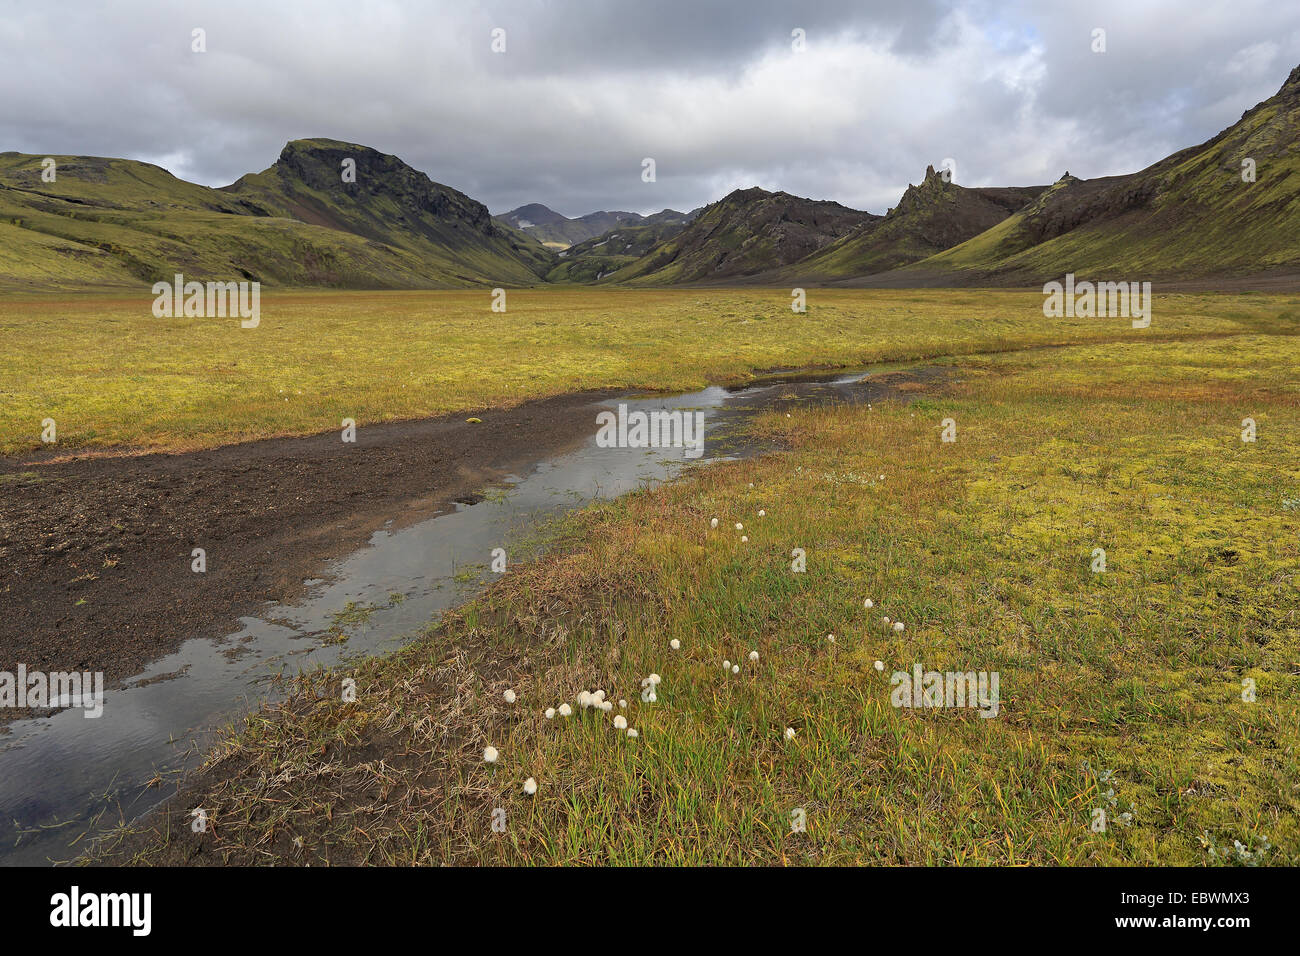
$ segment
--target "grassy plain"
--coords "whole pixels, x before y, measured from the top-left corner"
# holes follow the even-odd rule
[[[569,520],[560,549],[509,574],[403,651],[343,673],[305,675],[287,705],[257,713],[213,755],[207,775],[138,861],[178,862],[193,852],[186,807],[202,804],[212,818],[204,859],[252,862],[738,864],[1300,864],[1300,381],[1300,320],[1293,299],[1199,297],[1165,301],[1145,333],[1102,323],[1065,330],[1033,314],[1038,295],[918,293],[816,297],[809,318],[792,320],[773,293],[635,295],[621,321],[600,323],[596,298],[578,322],[555,298],[521,299],[517,322],[554,346],[535,361],[539,386],[690,383],[763,365],[985,351],[958,359],[956,380],[911,402],[766,416],[756,425],[780,450],[759,458],[704,466],[682,480],[585,510]],[[892,707],[890,676],[923,668],[1000,673],[1000,713]],[[599,687],[628,708],[546,719],[542,711]],[[990,352],[1052,335],[1081,343],[1057,349]],[[485,334],[482,351],[521,374],[508,349]],[[680,331],[667,346],[647,340],[674,312]],[[641,701],[641,680],[661,674],[656,703]],[[357,679],[357,701],[340,701],[341,677]],[[640,735],[631,740],[612,725],[620,713]],[[806,573],[791,570],[792,549],[807,552]],[[956,421],[956,442],[940,441],[944,418]],[[1255,443],[1240,440],[1245,417],[1258,425]],[[647,349],[621,355],[614,343],[645,341]],[[481,379],[475,397],[505,398]],[[492,320],[464,317],[461,335]],[[1095,548],[1105,549],[1105,571],[1093,571]]]
[[[1044,319],[1038,291],[810,291],[807,314],[791,313],[789,290],[696,291],[520,289],[507,292],[507,313],[491,312],[491,292],[264,292],[259,327],[241,330],[238,319],[157,319],[151,313],[152,297],[143,286],[138,295],[0,296],[0,455],[39,449],[42,420],[55,419],[60,448],[193,449],[266,437],[325,432],[350,417],[360,425],[491,407],[510,407],[529,399],[588,389],[629,388],[684,390],[745,380],[753,371],[776,367],[849,366],[1053,344],[1235,333],[1293,323],[1300,299],[1283,296],[1157,295],[1152,328],[1135,334],[1125,319]]]

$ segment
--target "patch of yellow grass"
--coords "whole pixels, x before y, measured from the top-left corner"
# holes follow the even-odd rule
[[[1040,293],[1019,291],[812,291],[806,315],[792,314],[788,290],[713,290],[527,289],[507,292],[507,313],[491,312],[491,291],[381,292],[264,292],[258,329],[241,329],[237,319],[157,319],[151,314],[152,296],[142,287],[139,296],[0,296],[0,454],[39,448],[42,420],[54,418],[62,448],[129,446],[142,449],[191,449],[279,435],[318,433],[339,427],[343,417],[364,424],[515,405],[530,399],[589,389],[690,389],[745,380],[754,370],[817,365],[844,367],[1063,343],[1214,335],[1267,325],[1296,312],[1297,297],[1157,296],[1152,329],[1135,332],[1125,319],[1044,319]]]

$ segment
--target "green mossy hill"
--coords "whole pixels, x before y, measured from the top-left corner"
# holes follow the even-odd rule
[[[273,214],[353,234],[397,248],[406,249],[462,274],[465,281],[534,282],[551,264],[551,256],[538,243],[494,221],[485,205],[454,189],[435,182],[397,157],[361,145],[323,139],[288,142],[274,166],[260,173],[247,175],[221,191]],[[343,166],[348,160],[355,164],[355,182],[343,182]]]
[[[1245,112],[1240,121],[1203,144],[1180,151],[1137,173],[1087,180],[1066,175],[1030,205],[991,230],[887,278],[893,284],[912,276],[929,284],[1038,283],[1072,272],[1101,278],[1176,279],[1294,272],[1300,265],[1300,67],[1296,68],[1276,95]]]
[[[365,148],[323,139],[288,143],[274,167],[219,190],[188,183],[151,164],[122,159],[54,155],[54,181],[42,179],[45,157],[11,152],[0,154],[0,291],[40,291],[94,287],[137,288],[180,272],[193,279],[252,279],[273,285],[351,288],[405,288],[535,283],[551,263],[551,254],[534,241],[494,223],[483,205],[436,183],[396,159]],[[342,183],[341,164],[344,153],[357,159],[357,183]]]

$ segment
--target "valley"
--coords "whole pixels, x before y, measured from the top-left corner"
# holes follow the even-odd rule
[[[546,43],[494,27],[487,67],[458,47],[440,68],[478,77],[420,143],[423,104],[385,133],[431,172],[362,142],[299,134],[312,112],[258,133],[225,130],[239,167],[131,138],[127,157],[0,152],[0,863],[28,865],[1189,866],[1300,865],[1300,381],[1300,69],[1275,71],[1279,44],[1246,46],[1218,79],[1261,100],[1232,123],[1195,83],[1197,122],[1159,125],[1158,149],[1084,153],[1072,176],[1042,138],[1094,116],[1078,103],[965,183],[952,160],[925,162],[981,94],[1031,120],[1044,65],[981,80],[904,136],[877,117],[832,117],[817,161],[801,117],[784,160],[758,159],[774,137],[732,143],[763,124],[708,112],[771,74],[816,79],[818,33],[762,32],[753,71],[719,80],[684,119],[665,113],[657,161],[626,111],[605,111],[602,128],[631,136],[605,156],[557,153],[626,77],[563,95],[543,81]],[[1109,85],[1104,29],[1076,76],[1127,103],[1133,88]],[[518,130],[477,96],[497,81],[514,85]],[[232,61],[204,50],[187,82]],[[539,102],[578,113],[571,129],[550,122]],[[50,139],[68,148],[115,147],[103,137]],[[1183,105],[1143,100],[1151,117]]]

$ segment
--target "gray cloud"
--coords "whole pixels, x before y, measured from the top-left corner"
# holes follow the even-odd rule
[[[183,177],[217,186],[272,164],[286,139],[327,135],[387,151],[500,211],[537,200],[573,216],[597,209],[690,208],[752,183],[882,212],[928,165],[955,158],[960,182],[972,185],[1048,183],[1065,171],[1089,177],[1133,170],[1213,135],[1277,88],[1300,59],[1300,7],[1256,0],[1190,5],[1177,0],[903,2],[740,0],[439,2],[317,2],[292,6],[245,0],[176,4],[120,0],[114,3],[12,4],[0,20],[0,150],[123,156],[157,162]],[[189,37],[196,26],[207,30],[207,53],[192,54]],[[656,159],[658,182],[641,182],[641,160]],[[506,29],[506,53],[489,49],[494,27]],[[1093,29],[1106,29],[1107,52],[1091,52]],[[806,52],[791,50],[791,30],[806,30]]]

